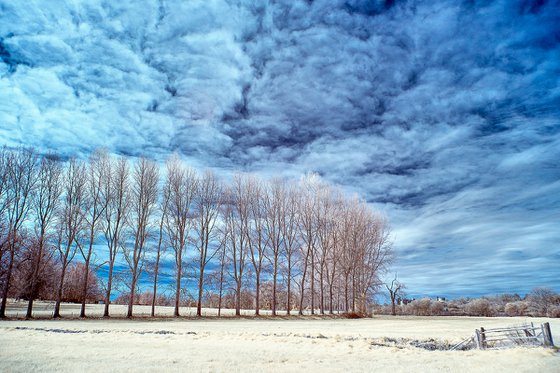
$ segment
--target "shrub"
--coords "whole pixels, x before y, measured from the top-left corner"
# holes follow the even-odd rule
[[[367,314],[358,312],[350,312],[342,314],[342,317],[350,319],[356,319],[363,318],[367,317]]]
[[[550,307],[548,311],[548,317],[556,318],[560,318],[560,305],[556,305],[551,307]]]
[[[413,315],[420,316],[429,316],[430,314],[430,308],[432,301],[428,298],[424,298],[419,300],[415,300],[408,304],[406,308],[406,312]]]
[[[437,301],[433,301],[430,305],[429,311],[430,315],[435,316],[440,316],[445,314],[446,312],[446,307],[444,303]]]
[[[527,315],[527,312],[528,306],[527,302],[521,301],[517,301],[515,302],[510,302],[505,305],[505,309],[504,310],[506,315],[509,316],[523,316]]]
[[[544,316],[548,315],[550,309],[557,303],[557,299],[558,295],[551,289],[547,288],[535,288],[527,295],[527,299],[530,303],[530,312],[535,316]]]
[[[467,313],[472,316],[482,316],[489,317],[494,316],[495,313],[489,301],[483,298],[478,298],[480,299],[475,299],[466,304],[465,308]]]

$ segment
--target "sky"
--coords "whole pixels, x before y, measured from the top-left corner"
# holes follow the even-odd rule
[[[112,153],[132,156],[147,155],[163,162],[172,152],[179,152],[194,168],[211,168],[224,176],[239,170],[270,176],[298,177],[313,171],[329,182],[340,186],[349,194],[357,193],[391,221],[396,259],[387,278],[396,272],[412,296],[474,296],[507,292],[526,293],[538,285],[560,290],[560,23],[559,0],[460,1],[370,0],[283,0],[273,1],[213,0],[62,1],[0,0],[0,143],[84,157],[96,148],[107,147]]]

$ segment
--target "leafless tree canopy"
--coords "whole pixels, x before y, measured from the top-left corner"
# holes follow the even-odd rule
[[[175,316],[179,316],[179,309],[181,290],[181,281],[184,276],[183,269],[183,263],[186,252],[193,221],[191,214],[193,201],[197,188],[198,181],[194,170],[185,167],[178,157],[173,157],[167,163],[167,176],[163,192],[168,194],[164,198],[168,200],[165,221],[166,230],[170,245],[174,252],[176,272],[175,297]]]
[[[7,297],[20,294],[11,283],[15,272],[18,280],[26,278],[30,317],[34,298],[47,296],[56,301],[54,316],[60,316],[60,302],[66,299],[72,282],[72,299],[81,302],[84,317],[86,300],[105,301],[105,316],[109,316],[111,299],[118,295],[129,303],[128,316],[133,316],[133,306],[138,299],[152,305],[153,313],[157,300],[173,299],[176,317],[182,304],[196,305],[199,316],[204,305],[235,307],[238,315],[242,308],[265,309],[304,313],[364,312],[381,285],[380,278],[391,258],[392,251],[387,220],[357,197],[349,197],[312,173],[297,180],[280,179],[264,180],[252,174],[238,173],[228,182],[221,181],[212,171],[198,173],[184,164],[178,156],[173,156],[162,169],[162,178],[158,165],[145,157],[131,161],[98,150],[86,162],[74,159],[63,161],[51,156],[39,156],[29,149],[0,149],[0,271],[3,316]],[[92,290],[93,276],[99,270],[103,271],[103,293]],[[146,277],[151,278],[153,289],[144,289]]]

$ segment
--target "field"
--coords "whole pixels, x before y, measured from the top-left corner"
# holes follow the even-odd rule
[[[307,372],[416,372],[427,371],[450,372],[560,372],[560,354],[553,349],[537,348],[517,348],[505,350],[433,351],[426,348],[455,344],[473,333],[475,328],[514,325],[529,322],[539,323],[549,320],[556,344],[560,342],[560,319],[433,317],[376,317],[369,319],[346,319],[306,316],[302,317],[223,318],[139,319],[128,320],[121,318],[106,319],[10,320],[0,322],[0,372],[42,371],[118,371],[261,372],[265,371],[282,372],[302,371]],[[24,313],[23,304],[11,304],[9,315]],[[48,315],[50,305],[39,303],[37,315]],[[76,314],[76,306],[65,305],[65,314]],[[87,308],[93,314],[100,312],[102,306],[92,305]],[[172,313],[171,309],[161,308],[160,313]],[[114,306],[118,313],[124,312],[124,307]],[[206,310],[209,315],[215,310]]]

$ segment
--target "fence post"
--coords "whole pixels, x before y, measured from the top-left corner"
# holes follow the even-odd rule
[[[480,329],[481,339],[481,343],[482,349],[486,349],[487,345],[486,339],[485,330],[482,326]]]
[[[544,345],[550,347],[554,347],[554,343],[552,337],[550,326],[551,325],[548,322],[541,324],[541,327],[543,335],[543,339]]]
[[[476,345],[478,349],[482,349],[481,338],[481,334],[479,330],[477,329],[475,329],[475,339]]]

